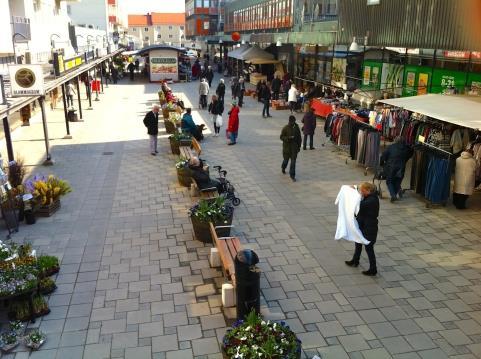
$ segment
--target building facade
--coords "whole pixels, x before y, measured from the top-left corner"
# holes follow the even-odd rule
[[[198,37],[210,36],[224,31],[224,0],[186,0],[185,5],[186,39],[194,40]]]
[[[143,15],[128,15],[128,35],[137,46],[138,47],[143,47],[156,44],[166,44],[180,47],[184,45],[185,37],[185,13],[154,13],[156,12]]]

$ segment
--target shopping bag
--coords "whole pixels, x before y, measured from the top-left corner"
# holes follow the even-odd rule
[[[216,118],[216,126],[218,127],[222,127],[223,123],[223,120],[221,115],[217,115]]]

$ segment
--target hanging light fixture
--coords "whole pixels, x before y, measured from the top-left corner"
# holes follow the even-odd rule
[[[223,42],[223,40],[221,38],[219,41],[219,44],[222,44]]]
[[[281,47],[282,45],[281,38],[278,38],[276,44],[277,47]]]
[[[242,40],[241,43],[243,45],[245,45],[245,40]]]
[[[353,37],[353,41],[350,46],[349,49],[349,51],[355,52],[359,51],[359,47],[356,41],[356,37]]]

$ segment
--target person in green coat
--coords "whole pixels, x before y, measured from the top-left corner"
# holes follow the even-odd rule
[[[290,166],[289,173],[292,181],[296,182],[295,173],[295,167],[296,163],[297,155],[300,150],[302,142],[301,133],[295,117],[292,114],[289,118],[289,123],[283,128],[281,133],[280,138],[283,142],[283,152],[282,173],[285,174],[286,170],[289,160],[291,161]]]

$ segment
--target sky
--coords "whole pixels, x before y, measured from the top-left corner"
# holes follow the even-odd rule
[[[149,12],[185,12],[185,0],[122,0],[123,6],[127,14],[143,14]]]

